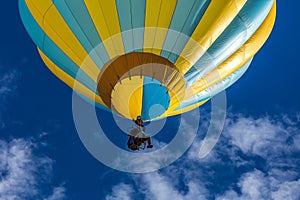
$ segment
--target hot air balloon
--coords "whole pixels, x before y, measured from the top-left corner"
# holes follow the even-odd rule
[[[144,121],[159,119],[189,111],[205,103],[216,94],[230,86],[242,76],[249,66],[253,57],[266,41],[273,27],[276,13],[276,0],[228,0],[224,1],[216,0],[150,0],[19,0],[19,8],[21,17],[27,31],[37,46],[39,54],[50,71],[84,98],[93,102],[101,109],[110,110],[128,119],[134,119],[140,115]]]

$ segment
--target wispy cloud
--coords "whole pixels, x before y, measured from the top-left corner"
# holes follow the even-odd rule
[[[9,95],[13,95],[14,92],[17,88],[17,82],[19,75],[18,71],[16,70],[10,70],[0,74],[0,102],[3,103],[4,99]]]
[[[288,137],[292,135],[291,130],[287,131],[282,123],[283,122],[273,120],[268,117],[258,118],[260,119],[254,119],[250,117],[247,118],[240,115],[236,120],[228,120],[228,127],[226,130],[226,135],[230,137],[231,144],[236,145],[245,154],[249,154],[261,156],[267,158],[270,153],[271,157],[275,151],[278,156],[278,150],[285,150],[287,146],[291,146],[287,142]],[[291,129],[291,127],[288,128]]]
[[[176,173],[172,178],[167,176],[162,173],[162,174],[155,172],[156,173],[147,174],[142,177],[140,185],[144,185],[144,191],[146,199],[156,199],[167,200],[172,199],[176,200],[191,199],[204,199],[208,192],[201,182],[197,180],[192,180],[185,182],[183,186],[186,187],[186,191],[180,190],[176,184],[176,179],[174,182],[174,178],[176,178]]]
[[[133,199],[132,196],[134,192],[133,188],[129,185],[128,184],[120,183],[112,188],[112,193],[106,196],[105,200],[129,200]]]
[[[40,156],[36,155],[44,144],[40,141],[38,142],[33,139],[14,139],[4,140],[0,140],[0,199],[7,200],[13,199],[18,200],[33,199],[58,200],[66,198],[66,190],[63,185],[57,186],[52,182],[52,169],[54,161],[50,158],[46,156]],[[9,103],[8,98],[16,95],[18,86],[18,80],[20,73],[17,69],[1,70],[1,65],[0,67],[0,131],[5,125],[1,118],[1,115],[6,114],[5,105]],[[40,139],[47,133],[42,133],[38,139]]]
[[[236,200],[246,200],[265,199],[280,200],[284,199],[297,200],[300,198],[299,190],[300,184],[300,180],[294,181],[280,181],[274,177],[266,174],[258,170],[254,170],[254,171],[243,174],[239,180],[237,184],[240,191],[240,193],[232,189],[228,190],[222,195],[215,198],[218,200],[229,200],[227,199]],[[286,172],[282,172],[283,175]]]
[[[15,92],[17,88],[17,81],[19,76],[19,72],[18,71],[14,69],[2,72],[1,67],[0,65],[0,129],[0,130],[6,126],[5,122],[3,120],[2,114],[3,115],[5,114],[1,112],[2,111],[5,109],[6,102],[8,97],[16,95],[15,94]]]
[[[299,145],[300,140],[299,119],[286,115],[272,117],[268,116],[258,118],[246,117],[240,114],[229,114],[223,134],[215,148],[206,158],[198,160],[200,141],[199,137],[194,143],[187,154],[172,165],[157,172],[141,175],[132,175],[133,185],[126,185],[130,188],[137,188],[135,193],[146,199],[171,199],[175,200],[188,199],[239,199],[243,200],[266,199],[288,199],[295,200],[300,199],[300,194],[298,190],[300,183],[300,173],[299,160],[300,150]]]
[[[45,200],[61,200],[66,198],[66,188],[63,186],[57,186],[59,187],[54,187],[53,190],[52,194],[44,199]]]
[[[13,139],[12,141],[8,142],[1,140],[0,141],[0,199],[23,199],[53,199],[52,197],[56,197],[55,199],[61,199],[65,198],[64,192],[64,188],[62,187],[53,188],[53,193],[48,197],[44,191],[52,188],[51,184],[52,170],[53,160],[48,157],[44,156],[35,156],[34,151],[38,146],[29,140],[19,139]]]

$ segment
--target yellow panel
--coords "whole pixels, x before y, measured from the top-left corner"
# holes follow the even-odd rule
[[[110,57],[110,58],[114,58],[116,56],[124,54],[124,47],[121,32],[119,20],[117,11],[116,2],[115,0],[95,1],[97,0],[84,0],[86,6],[92,19],[95,26],[99,34]]]
[[[25,0],[27,6],[30,10],[32,14],[33,13],[36,20],[39,24],[42,24],[43,22],[43,14],[52,6],[54,6],[52,1],[50,0],[42,0],[44,1],[38,0]],[[38,7],[35,6],[38,5]],[[35,10],[34,11],[34,12],[31,11]]]
[[[169,1],[161,0],[147,0],[146,3],[146,14],[145,21],[144,44],[144,52],[151,52],[157,55],[160,55],[161,50],[163,46],[168,29],[177,3],[177,0],[167,0]]]
[[[207,9],[201,20],[194,31],[191,37],[175,64],[180,70],[184,74],[190,69],[203,54],[213,43],[222,33],[231,22],[237,15],[242,7],[243,7],[247,0],[212,0]]]
[[[88,54],[77,39],[60,14],[56,8],[53,4],[51,0],[27,0],[26,2],[29,9],[35,19],[39,25],[43,30],[48,37],[78,66],[81,66],[82,70],[96,83],[98,75],[100,71],[96,65],[88,55]]]
[[[170,103],[168,108],[159,118],[163,117],[164,116],[168,116],[171,112],[172,114],[173,110],[177,108],[180,104],[180,100],[176,95],[174,92],[170,91],[169,90],[170,99]]]
[[[137,116],[141,115],[142,109],[143,82],[145,80],[139,76],[134,76],[130,78],[132,79],[127,78],[123,80],[115,86],[111,96],[112,96],[112,101],[111,101],[114,108],[120,114],[125,117],[129,119],[136,119]]]
[[[215,69],[198,81],[191,86],[192,91],[188,98],[192,95],[196,94],[210,87],[220,81],[224,79],[237,70],[241,67],[253,57],[262,46],[267,39],[274,25],[276,13],[276,2],[273,6],[267,17],[263,23],[259,28],[247,42],[231,56]]]
[[[65,83],[70,87],[86,97],[93,101],[95,101],[100,104],[105,106],[100,97],[101,96],[99,96],[86,87],[69,75],[63,71],[50,60],[39,48],[38,50],[40,55],[46,65],[52,73]],[[76,83],[76,88],[74,88],[74,86]]]

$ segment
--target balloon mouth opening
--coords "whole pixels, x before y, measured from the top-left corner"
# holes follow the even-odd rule
[[[177,107],[183,99],[185,94],[185,88],[186,84],[184,78],[175,65],[168,60],[152,53],[138,52],[134,52],[115,57],[104,66],[99,75],[97,89],[100,96],[104,104],[114,112],[127,119],[136,119],[137,116],[141,116],[143,120],[150,121],[155,119],[164,118],[171,111]]]

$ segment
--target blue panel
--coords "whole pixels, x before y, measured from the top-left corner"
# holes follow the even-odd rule
[[[174,110],[178,110],[206,100],[211,98],[220,92],[226,89],[236,82],[246,71],[250,65],[252,61],[252,59],[249,61],[239,69],[226,78],[222,80],[216,84],[205,90],[197,94],[193,97],[188,100],[185,101],[177,108]]]
[[[91,57],[101,70],[105,63],[109,61],[108,55],[104,47],[100,48],[96,48],[100,43],[101,45],[101,40],[96,30],[84,3],[82,0],[53,0],[53,2],[59,12],[82,45],[89,54],[93,49],[96,53],[90,54]]]
[[[252,0],[248,0],[244,7],[242,9],[237,16],[208,50],[197,62],[184,76],[186,81],[188,85],[190,85],[202,77],[210,71],[220,64],[225,60],[243,45],[255,32],[261,25],[268,14],[273,4],[274,0],[266,0],[262,1]]]
[[[19,1],[20,11],[21,16],[24,24],[30,35],[33,39],[35,43],[51,60],[65,72],[75,79],[77,73],[80,68],[63,52],[59,48],[43,31],[34,19],[27,7],[24,1]],[[97,93],[97,87],[95,82],[84,73],[80,73],[80,75],[77,80],[91,90]]]
[[[145,10],[145,0],[116,0],[117,10],[122,33],[125,50],[126,54],[134,51],[139,51],[144,48],[143,47],[144,32]]]
[[[163,85],[162,87],[160,82],[150,77],[144,77],[143,93],[142,106],[142,119],[145,120],[149,120],[159,116],[165,112],[168,109],[170,98],[166,88]]]
[[[170,60],[173,64],[177,59],[182,50],[197,26],[210,3],[211,0],[188,0],[190,1],[182,0],[178,0],[174,13],[170,26],[166,39],[164,44],[163,51],[160,55]],[[167,52],[174,52],[173,56]]]

